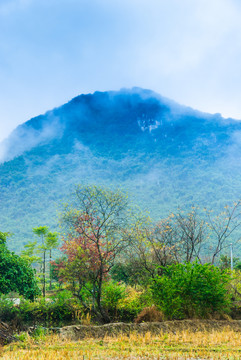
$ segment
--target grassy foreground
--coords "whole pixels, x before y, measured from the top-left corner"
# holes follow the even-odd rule
[[[1,359],[43,359],[47,360],[54,359],[60,360],[77,359],[85,360],[94,359],[190,359],[241,359],[241,333],[231,330],[227,328],[223,331],[201,332],[180,331],[175,333],[162,333],[155,335],[148,333],[141,335],[133,333],[129,336],[125,335],[120,335],[117,337],[107,337],[100,339],[87,338],[76,342],[61,339],[58,335],[53,335],[43,336],[34,340],[27,335],[24,341],[3,347],[0,354]]]

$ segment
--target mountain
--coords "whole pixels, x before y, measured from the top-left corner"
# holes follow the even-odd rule
[[[42,225],[47,225],[54,229],[58,222],[56,210],[61,208],[61,203],[67,200],[76,183],[98,184],[122,188],[128,191],[132,202],[149,211],[152,218],[159,219],[168,215],[169,211],[175,211],[178,207],[188,209],[193,205],[211,208],[218,211],[226,204],[241,198],[241,122],[231,119],[223,119],[220,114],[210,115],[182,106],[151,91],[137,88],[118,91],[102,92],[78,96],[62,106],[30,120],[16,128],[9,138],[0,144],[0,202],[1,206],[0,217],[0,230],[15,233],[9,245],[13,250],[18,250],[32,238],[32,227]]]

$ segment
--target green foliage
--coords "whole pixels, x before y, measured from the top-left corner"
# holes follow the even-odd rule
[[[6,232],[1,232],[0,230],[0,244],[4,245],[5,243],[6,245],[7,238],[10,234]]]
[[[104,306],[112,320],[113,321],[133,321],[140,311],[146,307],[152,305],[151,294],[148,287],[144,290],[141,286],[136,289],[123,283],[119,283],[111,281],[106,283],[103,289],[103,296],[102,301]]]
[[[139,289],[139,291],[129,286],[126,288],[126,292],[125,297],[121,298],[118,302],[117,310],[118,312],[118,316],[119,320],[124,321],[133,321],[143,308],[147,306],[145,297],[143,297],[143,293],[144,293],[143,289]]]
[[[155,277],[151,284],[151,289],[155,303],[164,313],[168,319],[180,319],[197,317],[202,318],[211,316],[217,313],[228,313],[230,310],[230,296],[227,292],[227,285],[230,280],[229,275],[218,268],[214,266],[207,264],[202,265],[195,262],[194,263],[176,264],[163,268],[163,275]]]
[[[46,338],[47,333],[48,335],[48,330],[45,328],[41,326],[37,326],[33,331],[31,334],[31,336],[34,340],[39,341],[44,341]]]
[[[231,267],[231,260],[230,256],[225,255],[221,255],[219,261],[218,265],[222,270],[226,269],[230,269]],[[233,267],[236,269],[240,269],[241,267],[240,259],[236,257],[234,257],[233,260]]]
[[[39,290],[37,286],[33,270],[30,265],[28,261],[25,260],[12,252],[9,251],[5,245],[6,244],[1,244],[0,247],[0,293],[7,294],[12,291],[16,291],[28,299],[32,300],[39,294]]]
[[[40,237],[41,237],[41,238],[43,242],[44,237],[47,235],[48,231],[48,227],[46,226],[41,226],[33,228],[33,233]]]
[[[24,245],[24,249],[21,253],[21,257],[23,258],[31,264],[31,265],[35,263],[39,263],[42,261],[40,256],[37,256],[37,241],[29,241],[28,243]]]
[[[58,235],[58,233],[56,232],[50,232],[50,231],[46,234],[45,239],[45,246],[47,250],[51,251],[53,249],[57,248],[59,244]]]
[[[133,321],[139,312],[144,308],[152,305],[152,301],[151,294],[148,288],[144,289],[140,286],[136,289],[123,283],[118,283],[112,280],[105,283],[103,287],[102,304],[112,321]]]
[[[43,285],[43,295],[45,298],[46,288],[46,260],[47,252],[49,252],[49,260],[48,271],[50,280],[49,282],[51,290],[52,282],[51,264],[52,254],[52,250],[58,247],[59,243],[58,242],[58,232],[50,232],[48,226],[40,226],[33,228],[33,233],[38,236],[41,240],[41,244],[37,246],[37,242],[30,242],[25,245],[25,249],[22,253],[22,257],[26,259],[31,263],[37,262],[41,263],[42,262],[41,267],[42,272],[41,274],[41,278]],[[41,257],[36,256],[36,254],[41,254],[42,258],[41,262]]]
[[[238,268],[237,268],[231,273],[231,277],[229,285],[229,291],[231,294],[233,302],[234,300],[234,305],[240,304],[241,296],[241,270]]]
[[[14,319],[18,313],[18,309],[14,306],[14,304],[13,300],[7,297],[7,295],[0,295],[0,319],[3,321],[10,321]]]
[[[123,282],[132,286],[137,285],[146,284],[150,281],[149,280],[150,273],[144,268],[143,264],[139,259],[135,259],[131,258],[129,259],[125,259],[125,261],[120,262],[116,262],[116,263],[111,270],[111,276],[113,280],[119,282]]]
[[[119,300],[123,299],[126,296],[125,291],[126,290],[125,285],[111,281],[107,283],[106,283],[104,287],[103,288],[102,300],[104,307],[108,309],[108,312],[112,313],[112,315],[116,313],[117,305],[118,307]]]
[[[236,263],[234,263],[234,266],[235,270],[241,270],[241,262],[239,258],[238,257]]]
[[[8,322],[12,322],[18,325],[20,328],[27,324],[28,325],[60,326],[62,325],[71,323],[74,320],[76,311],[80,312],[83,310],[79,303],[73,298],[71,293],[67,291],[62,291],[52,298],[47,301],[44,299],[40,299],[34,302],[21,298],[20,305],[14,305],[14,302],[5,295],[0,297],[0,317],[2,321]]]
[[[25,345],[29,340],[29,336],[28,332],[22,332],[19,334],[15,334],[15,336],[19,341]]]
[[[50,277],[58,283],[60,287],[63,281],[61,277],[61,267],[62,263],[66,260],[65,257],[61,257],[56,259],[50,263]]]

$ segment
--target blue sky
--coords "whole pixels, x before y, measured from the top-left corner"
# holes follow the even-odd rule
[[[19,124],[30,118],[62,104],[79,94],[105,90],[117,90],[123,87],[138,86],[151,89],[182,104],[204,111],[213,113],[220,112],[223,116],[241,119],[241,2],[236,0],[49,0],[0,0],[0,141],[4,138]]]

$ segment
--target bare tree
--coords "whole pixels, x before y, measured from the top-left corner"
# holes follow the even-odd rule
[[[185,215],[180,211],[174,217],[174,224],[175,229],[177,235],[178,233],[182,257],[186,262],[190,262],[196,259],[201,263],[201,251],[203,246],[206,242],[208,235],[207,227],[205,222],[200,216],[198,212],[198,208],[192,206],[192,211]]]
[[[162,220],[160,223],[156,224],[151,223],[148,219],[143,218],[141,222],[137,221],[131,230],[129,236],[132,238],[130,242],[131,246],[126,254],[127,258],[127,262],[136,263],[143,269],[143,273],[148,273],[152,277],[156,276],[156,272],[162,272],[161,267],[180,260],[178,245],[176,241],[176,236],[174,239],[174,234],[170,225],[170,219]]]
[[[204,260],[208,246],[211,251],[211,257],[210,262],[214,265],[216,258],[227,245],[227,240],[232,240],[233,245],[241,239],[238,231],[241,225],[241,199],[232,206],[225,206],[224,210],[219,215],[213,215],[212,211],[201,212],[197,207],[192,207],[191,211],[187,213],[180,211],[176,214],[171,214],[166,220],[162,220],[154,229],[150,241],[152,248],[159,263],[163,265],[172,259],[172,261],[182,262],[183,261],[190,262],[196,259],[201,263]]]
[[[212,252],[211,263],[214,264],[217,257],[220,253],[227,245],[227,240],[232,237],[232,243],[235,244],[240,240],[240,236],[237,230],[241,225],[241,200],[235,202],[231,208],[231,206],[225,206],[224,210],[219,214],[215,216],[212,211],[206,211],[208,222],[208,226],[211,232],[211,241],[216,244],[212,248]]]
[[[191,212],[187,213],[180,211],[176,214],[172,214],[166,219],[160,221],[154,228],[149,239],[152,250],[158,263],[163,266],[167,265],[168,263],[185,261],[189,262],[198,259],[201,263],[201,250],[207,238],[207,231],[205,223],[200,216],[197,208],[193,207]]]

